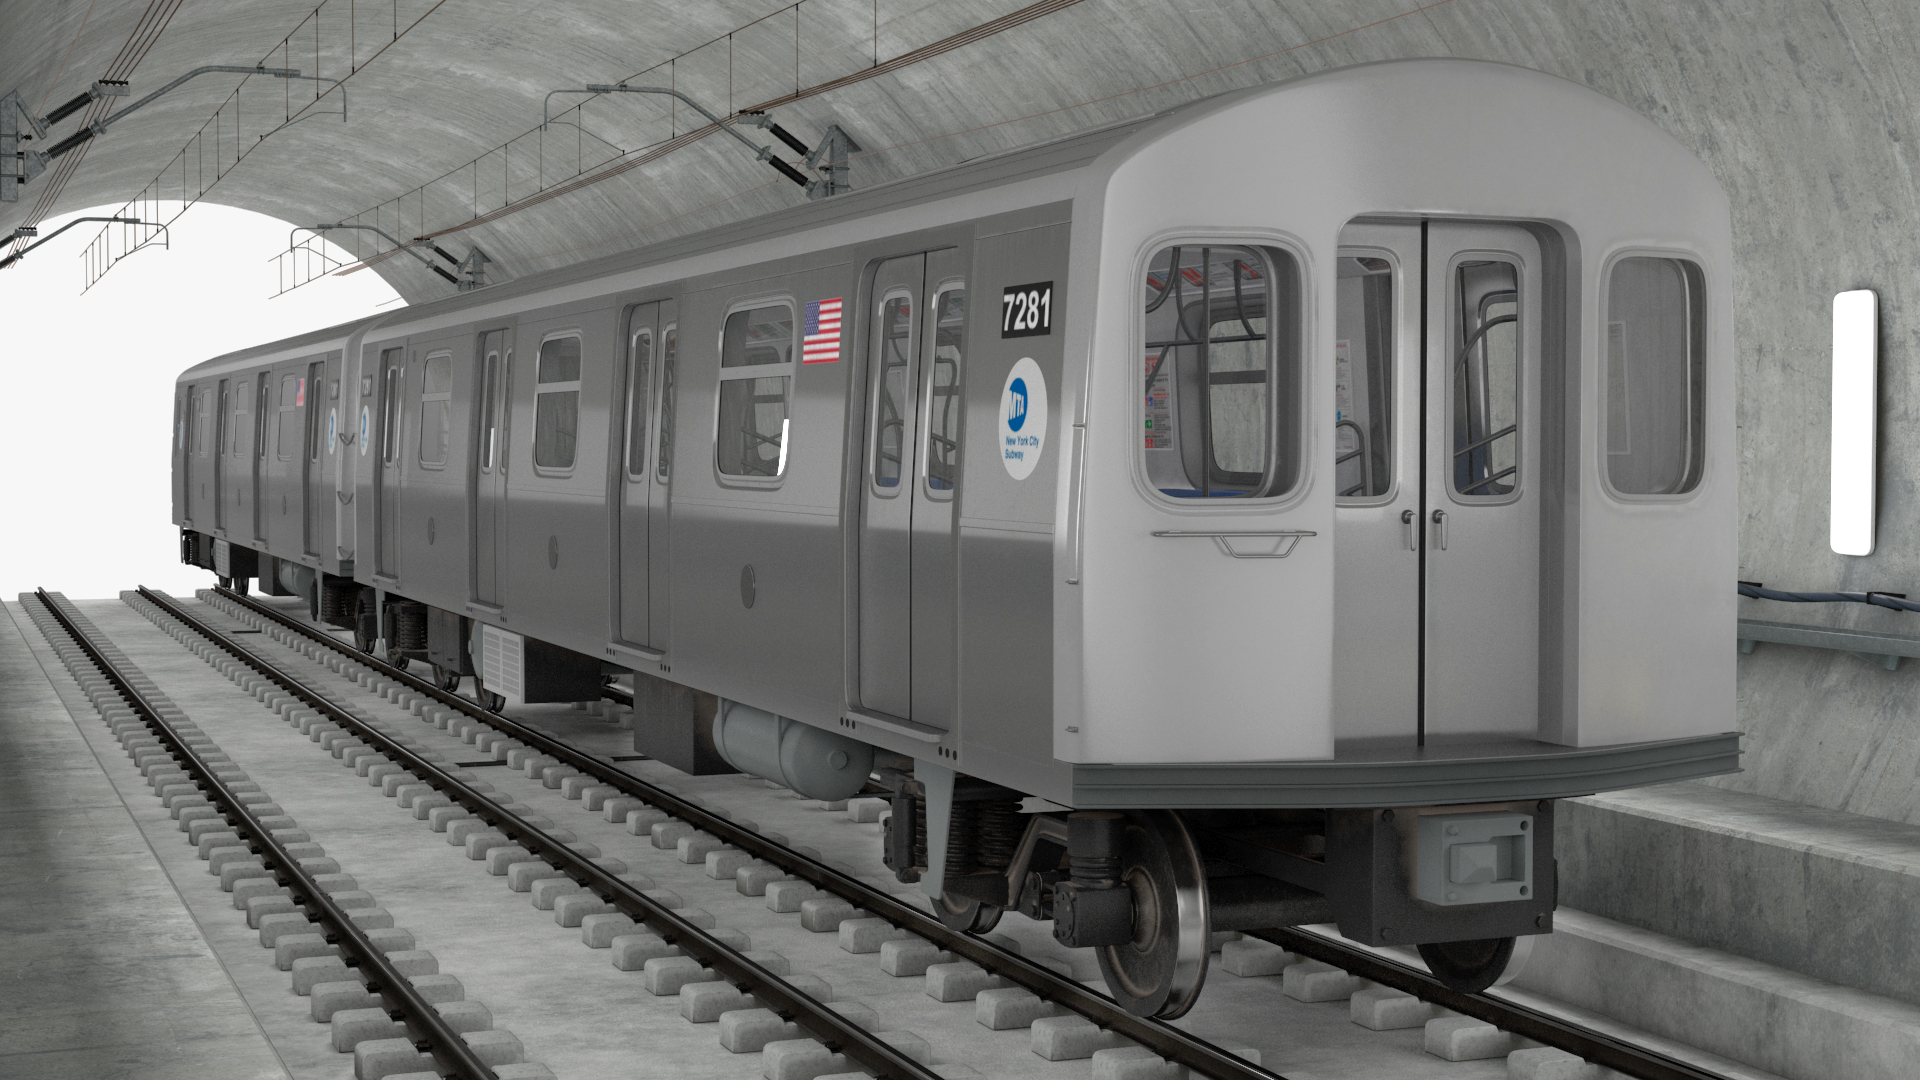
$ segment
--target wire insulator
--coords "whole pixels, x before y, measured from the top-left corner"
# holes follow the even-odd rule
[[[807,177],[785,161],[776,156],[769,158],[769,163],[775,170],[804,188],[810,183]]]
[[[804,158],[811,150],[800,140],[776,122],[768,125],[768,131]]]
[[[89,91],[81,94],[58,107],[49,113],[43,119],[44,123],[51,125],[62,120],[83,108],[94,99],[93,93]]]

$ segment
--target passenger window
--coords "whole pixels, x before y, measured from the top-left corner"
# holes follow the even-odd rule
[[[1450,401],[1453,490],[1455,495],[1473,501],[1508,501],[1520,487],[1518,409],[1520,386],[1520,344],[1518,266],[1505,260],[1468,261],[1457,266],[1455,282],[1456,313],[1451,362]]]
[[[1617,493],[1631,495],[1677,495],[1693,490],[1699,482],[1703,459],[1702,390],[1704,359],[1703,277],[1698,265],[1684,259],[1631,257],[1616,261],[1609,277],[1605,347],[1606,381],[1605,445],[1608,482]]]
[[[647,430],[647,414],[653,338],[651,330],[642,330],[634,335],[630,352],[628,441],[628,475],[637,479],[644,477]]]
[[[1385,495],[1392,487],[1391,419],[1394,330],[1392,265],[1384,258],[1360,256],[1339,259],[1336,282],[1335,399],[1335,444],[1336,494],[1341,500],[1362,501]]]
[[[963,286],[951,286],[936,293],[933,305],[932,331],[934,335],[926,430],[927,491],[933,498],[951,498],[959,479],[961,380],[964,346],[966,294]]]
[[[670,326],[665,331],[663,337],[661,401],[659,425],[659,440],[656,456],[656,478],[663,483],[670,479],[674,417],[675,358],[677,339],[677,330]]]
[[[738,476],[772,478],[783,475],[787,456],[788,396],[795,347],[793,307],[784,303],[735,311],[728,316],[723,332],[716,441],[716,465],[722,474]]]
[[[877,495],[890,496],[898,490],[903,469],[905,416],[910,390],[910,376],[914,351],[912,298],[906,291],[895,291],[882,298],[878,333],[873,343],[873,375],[876,385],[871,476]]]
[[[278,407],[278,427],[276,437],[276,457],[282,461],[292,460],[298,436],[295,419],[296,401],[296,376],[290,374],[282,377]]]
[[[445,465],[450,436],[453,359],[449,352],[428,356],[425,362],[419,423],[419,457],[421,464],[432,467]]]
[[[567,470],[574,465],[576,451],[581,361],[581,340],[577,337],[563,337],[542,342],[537,367],[536,408],[534,442],[534,464],[543,469]]]
[[[1145,326],[1144,387],[1143,441],[1148,479],[1162,494],[1176,498],[1262,498],[1282,496],[1295,488],[1300,472],[1298,268],[1292,256],[1281,250],[1234,246],[1182,245],[1162,249],[1149,264],[1143,295]]]

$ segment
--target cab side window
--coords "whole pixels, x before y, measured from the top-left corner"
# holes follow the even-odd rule
[[[1144,406],[1140,431],[1148,480],[1161,495],[1174,499],[1273,498],[1289,494],[1300,483],[1302,450],[1299,271],[1296,260],[1284,250],[1192,243],[1164,248],[1149,262],[1143,285],[1144,353],[1138,373]]]
[[[1699,485],[1703,461],[1704,286],[1699,266],[1685,259],[1630,256],[1616,261],[1609,275],[1605,337],[1605,459],[1608,483],[1616,493],[1631,496],[1683,495]]]

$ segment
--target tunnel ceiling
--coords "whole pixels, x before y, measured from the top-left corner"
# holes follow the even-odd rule
[[[547,91],[622,80],[673,85],[718,114],[803,95],[770,111],[808,144],[837,122],[867,151],[851,164],[854,185],[865,185],[1230,89],[1364,61],[1435,54],[1505,60],[1579,80],[1647,114],[1707,158],[1736,197],[1747,237],[1832,225],[1832,202],[1863,157],[1904,164],[1898,139],[1911,123],[1891,43],[1915,40],[1916,8],[1896,0],[1829,8],[1782,1],[1770,15],[1744,5],[1461,0],[1420,6],[1407,0],[1208,0],[1178,5],[1106,0],[806,0],[798,5],[678,0],[580,0],[543,4],[477,0],[253,0],[13,1],[0,6],[0,82],[41,114],[105,77],[126,78],[133,96],[99,103],[122,107],[191,68],[212,63],[290,68],[341,84],[216,73],[195,79],[59,161],[0,211],[0,231],[67,210],[134,199],[208,199],[303,224],[342,221],[376,224],[401,238],[433,233],[456,255],[475,242],[497,261],[494,277],[514,277],[798,203],[805,195],[723,133],[671,144],[704,124],[687,106],[653,95],[558,96],[561,122],[538,131]],[[449,286],[406,257],[375,266],[411,301],[445,294]],[[1903,187],[1845,194],[1870,202],[1911,198]],[[367,234],[342,242],[370,255],[385,245]],[[1492,102],[1462,126],[1500,122]],[[54,126],[54,141],[82,126],[80,115]]]

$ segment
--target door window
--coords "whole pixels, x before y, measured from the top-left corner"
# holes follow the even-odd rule
[[[382,355],[383,374],[381,432],[381,461],[390,467],[396,460],[400,442],[401,392],[404,381],[401,359],[404,349],[388,349]]]
[[[298,431],[295,418],[297,390],[297,376],[290,374],[281,379],[278,409],[278,419],[276,455],[279,460],[288,461],[292,459],[297,445]]]
[[[1605,346],[1606,383],[1605,456],[1607,481],[1617,494],[1646,496],[1675,495],[1691,491],[1699,482],[1703,457],[1702,426],[1704,347],[1704,320],[1699,299],[1703,292],[1700,267],[1685,259],[1629,256],[1616,261],[1609,276]]]
[[[656,478],[663,483],[670,479],[674,417],[675,360],[677,333],[675,327],[669,325],[663,335],[661,402],[658,429],[659,442],[656,454]]]
[[[931,498],[950,499],[959,480],[960,418],[962,398],[961,378],[964,349],[966,294],[962,285],[944,287],[936,293],[932,306],[932,331],[934,335],[929,382],[926,431],[926,487]]]
[[[788,396],[795,345],[795,329],[792,305],[781,303],[733,311],[727,318],[723,332],[716,441],[716,466],[723,475],[775,479],[783,474],[787,456]]]
[[[1456,313],[1449,383],[1453,494],[1464,501],[1509,501],[1520,487],[1518,402],[1520,390],[1520,343],[1518,266],[1506,260],[1469,260],[1456,265],[1454,287]]]
[[[651,374],[653,336],[650,328],[634,333],[630,354],[628,429],[628,475],[635,479],[643,478],[645,473],[645,451],[647,443],[647,428],[649,385]]]
[[[207,431],[212,413],[214,391],[210,388],[200,392],[194,427],[194,454],[203,456],[207,454]]]
[[[1365,502],[1386,495],[1392,488],[1392,406],[1394,351],[1394,267],[1387,259],[1373,256],[1342,257],[1338,262],[1336,285],[1335,378],[1335,476],[1337,497],[1343,502]]]
[[[1174,498],[1272,498],[1288,494],[1299,483],[1301,451],[1298,269],[1292,255],[1276,249],[1198,244],[1165,247],[1149,263],[1144,284],[1143,442],[1147,477],[1160,494]]]
[[[534,464],[542,470],[566,471],[573,467],[576,454],[578,415],[581,380],[581,340],[577,335],[547,340],[542,343],[537,366],[534,448]]]
[[[268,454],[268,426],[273,407],[271,378],[269,373],[263,372],[258,378],[254,439],[254,455],[257,460],[265,461]]]
[[[482,422],[480,465],[483,470],[489,471],[493,468],[499,433],[498,404],[501,358],[496,336],[489,335],[484,354],[482,379],[483,385],[481,414]]]
[[[903,472],[907,469],[905,439],[906,413],[911,394],[914,314],[912,296],[904,290],[894,290],[883,296],[880,307],[879,331],[873,341],[873,369],[876,388],[873,421],[871,479],[876,494],[889,498],[898,491]]]

